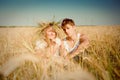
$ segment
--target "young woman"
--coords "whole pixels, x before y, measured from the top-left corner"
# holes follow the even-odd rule
[[[41,40],[36,41],[35,50],[36,50],[36,54],[40,55],[41,57],[48,58],[52,57],[59,56],[59,51],[61,43],[61,41],[58,37],[57,32],[55,32],[54,28],[53,30],[53,25],[52,24],[48,24],[41,32],[43,33],[41,33],[43,37]]]
[[[61,43],[61,41],[58,37],[58,35],[56,31],[55,31],[53,27],[55,25],[49,24],[43,29],[42,28],[41,35],[39,36],[43,36],[40,40],[36,41],[35,48],[36,53],[40,58],[42,62],[43,72],[41,79],[42,80],[48,80],[49,77],[48,72],[48,71],[53,70],[54,70],[54,65],[56,65],[62,62],[58,59],[60,59],[59,52],[60,47]]]

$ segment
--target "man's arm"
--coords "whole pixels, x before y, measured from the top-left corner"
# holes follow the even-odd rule
[[[81,34],[80,40],[80,44],[76,50],[75,50],[71,53],[70,53],[65,57],[71,59],[72,58],[79,54],[81,52],[83,52],[87,47],[88,49],[89,43],[88,38],[83,34]]]

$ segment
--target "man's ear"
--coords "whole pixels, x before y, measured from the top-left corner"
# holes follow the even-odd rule
[[[75,26],[76,25],[72,26],[75,30]]]
[[[76,26],[77,25],[73,25],[74,29]]]
[[[74,26],[76,25],[72,26],[74,30],[76,27]]]

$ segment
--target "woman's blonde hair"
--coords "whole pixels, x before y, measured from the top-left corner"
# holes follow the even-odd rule
[[[41,33],[45,38],[46,36],[46,30],[50,28],[52,28],[55,33],[56,37],[58,36],[57,32],[55,31],[53,27],[54,25],[51,23],[47,24],[41,31]]]
[[[44,28],[41,30],[41,35],[43,40],[44,39],[48,44],[49,47],[50,45],[49,46],[50,41],[46,36],[46,30],[50,28],[52,28],[55,33],[55,37],[58,37],[58,35],[56,31],[55,31],[53,27],[55,26],[51,23],[47,24],[46,24]]]

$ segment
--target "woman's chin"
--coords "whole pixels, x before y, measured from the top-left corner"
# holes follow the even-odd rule
[[[48,39],[54,40],[55,38],[56,37],[52,37]]]

